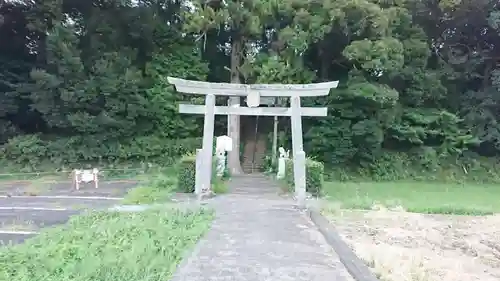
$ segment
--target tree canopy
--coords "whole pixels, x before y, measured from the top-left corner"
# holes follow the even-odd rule
[[[198,97],[178,95],[166,80],[167,76],[215,82],[262,83],[307,83],[340,80],[339,86],[326,97],[307,100],[303,103],[328,106],[329,117],[304,120],[305,152],[330,166],[390,177],[394,170],[404,171],[407,165],[426,171],[436,169],[451,161],[467,173],[487,162],[495,164],[500,152],[500,12],[497,1],[487,0],[466,1],[436,0],[319,0],[311,1],[287,0],[196,0],[192,1],[174,0],[34,0],[29,1],[4,1],[0,8],[0,135],[3,159],[29,169],[36,169],[45,162],[67,165],[79,162],[103,161],[109,163],[133,161],[157,161],[166,155],[170,156],[190,151],[198,144],[203,120],[195,116],[182,116],[176,111],[179,101],[202,102]],[[218,119],[216,131],[225,131],[225,120]]]

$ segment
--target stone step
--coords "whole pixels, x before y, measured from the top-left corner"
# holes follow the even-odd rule
[[[265,162],[263,160],[261,161],[257,161],[257,160],[256,158],[254,162],[250,161],[244,161],[243,160],[242,165],[247,166],[252,166],[252,162],[255,165],[261,165]]]
[[[254,158],[253,155],[247,156],[245,156],[242,158],[243,162],[250,162],[250,164],[253,160],[258,161],[263,161],[266,155],[265,153],[256,153]]]
[[[249,173],[260,172],[263,164],[266,153],[266,143],[265,139],[258,139],[256,144],[254,140],[252,140],[246,143],[244,149],[244,153],[242,161],[242,168],[245,173]]]
[[[251,167],[253,163],[254,166],[259,166],[263,164],[265,162],[263,161],[257,161],[257,158],[256,161],[252,163],[252,161],[247,161],[242,163],[242,167],[243,166]]]
[[[230,193],[250,193],[269,192],[274,193],[280,190],[281,186],[278,184],[271,182],[267,181],[263,182],[252,181],[254,182],[230,182],[228,186]]]
[[[271,184],[275,185],[279,185],[280,184],[274,181],[257,179],[251,180],[234,180],[232,177],[230,183],[234,183],[246,185],[251,184],[249,185],[262,184],[267,185]],[[252,174],[247,175],[250,176],[254,174]],[[258,173],[253,173],[256,174]]]
[[[233,177],[229,182],[229,186],[236,187],[234,188],[249,186],[263,186],[280,187],[280,184],[276,181],[265,178],[263,179],[259,177],[254,177],[252,176],[256,174],[249,174],[251,175],[247,175],[243,176],[249,178]]]
[[[254,157],[252,153],[247,154],[249,155],[243,155],[242,159],[244,160],[248,160],[251,161]],[[258,153],[255,154],[255,159],[262,158],[266,156],[266,153],[262,152]]]
[[[243,163],[250,163],[259,161],[263,161],[265,157],[265,155],[256,155],[255,158],[251,157],[247,158],[245,156],[242,160]]]

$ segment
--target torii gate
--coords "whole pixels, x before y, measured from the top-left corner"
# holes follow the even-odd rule
[[[168,82],[174,85],[177,91],[188,94],[198,94],[206,96],[205,105],[179,104],[179,113],[196,114],[205,114],[204,120],[203,143],[201,152],[197,153],[197,166],[196,175],[198,183],[195,192],[199,197],[203,190],[210,190],[212,174],[212,165],[215,115],[287,116],[291,116],[292,134],[292,146],[294,166],[294,177],[295,195],[300,206],[305,206],[306,188],[305,154],[303,150],[303,143],[302,116],[327,116],[327,108],[301,107],[301,97],[313,97],[329,95],[330,89],[338,87],[338,81],[309,84],[241,84],[204,82],[168,77]],[[247,96],[247,107],[215,106],[215,95],[232,96]],[[291,107],[259,107],[261,97],[289,97],[291,101]]]

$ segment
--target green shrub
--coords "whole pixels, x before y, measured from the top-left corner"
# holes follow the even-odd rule
[[[278,172],[277,171],[277,163],[273,163],[273,161],[272,156],[267,155],[267,156],[264,157],[262,167],[263,172],[274,173]]]
[[[194,192],[195,188],[196,164],[196,154],[188,154],[183,157],[179,160],[178,170],[177,185],[180,192],[190,193]],[[226,164],[226,168],[221,179],[216,176],[216,163],[217,159],[214,157],[212,160],[212,185],[214,185],[220,181],[225,181],[230,178],[230,174],[227,168],[227,161]],[[221,191],[222,189],[225,187],[221,187]],[[226,193],[224,192],[218,192],[221,193]]]
[[[323,163],[307,158],[306,161],[306,191],[310,193],[315,196],[321,196],[323,191],[324,179],[324,167]],[[289,188],[292,189],[294,188],[293,161],[294,160],[289,159],[286,162],[285,180]]]
[[[0,147],[2,165],[8,164],[17,166],[15,170],[30,171],[42,171],[42,166],[46,170],[63,167],[70,168],[79,168],[83,165],[96,165],[102,168],[111,168],[136,163],[157,164],[164,166],[174,164],[179,157],[201,146],[201,138],[177,139],[167,139],[156,136],[145,136],[116,140],[103,140],[94,135],[76,136],[64,138],[36,135],[22,135],[10,139]]]
[[[196,163],[196,154],[189,154],[182,157],[179,162],[178,167],[178,176],[177,181],[178,191],[188,193],[194,192],[195,188]]]

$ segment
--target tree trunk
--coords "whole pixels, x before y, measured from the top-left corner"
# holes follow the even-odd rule
[[[272,147],[272,165],[274,168],[277,164],[278,154],[278,117],[276,116],[274,116],[273,132]]]
[[[488,88],[491,84],[490,82],[491,78],[491,73],[493,68],[494,62],[492,61],[488,61],[490,62],[487,62],[485,67],[482,82],[482,90],[484,90]]]
[[[330,59],[330,55],[325,52],[324,48],[322,43],[319,47],[318,54],[318,58],[320,62],[320,73],[319,77],[321,82],[324,82],[329,80],[328,78],[329,74],[329,70],[332,60]]]
[[[231,175],[238,175],[243,173],[241,166],[240,159],[240,115],[229,115],[227,127],[228,131],[228,136],[232,139],[233,143],[233,147],[232,151],[228,152],[228,165],[229,171]],[[232,44],[231,57],[231,83],[240,83],[240,77],[239,68],[241,61],[241,55],[243,43],[243,38],[237,38],[233,40]],[[234,107],[238,107],[240,104],[240,97],[230,97],[228,101],[228,106]]]

